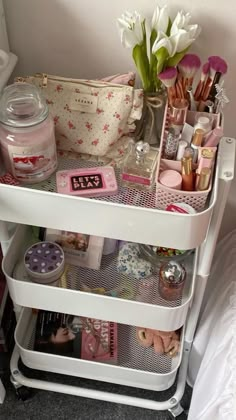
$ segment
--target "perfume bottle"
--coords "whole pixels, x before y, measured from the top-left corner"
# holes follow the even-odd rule
[[[140,141],[135,144],[131,142],[128,153],[123,165],[122,172],[122,185],[127,187],[139,189],[151,189],[155,181],[156,170],[157,166],[158,149],[153,148],[146,142]]]

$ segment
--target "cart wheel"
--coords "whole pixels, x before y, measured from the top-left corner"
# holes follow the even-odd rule
[[[187,416],[188,417],[186,413],[184,412],[177,416],[177,417],[172,414],[173,413],[168,412],[169,419],[172,420],[187,420]]]
[[[31,389],[24,386],[21,386],[16,389],[15,390],[17,398],[22,401],[25,401],[31,398],[32,396],[32,391]]]

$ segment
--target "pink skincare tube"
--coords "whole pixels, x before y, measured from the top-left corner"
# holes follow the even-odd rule
[[[204,146],[207,147],[216,147],[219,143],[220,141],[223,136],[223,132],[222,128],[218,127],[216,128],[210,132],[205,141]]]

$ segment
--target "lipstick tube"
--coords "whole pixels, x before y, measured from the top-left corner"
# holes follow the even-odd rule
[[[211,169],[206,167],[203,167],[199,175],[197,176],[196,181],[196,186],[195,184],[196,191],[204,191],[208,189],[209,187],[210,180],[211,174]]]
[[[193,191],[194,181],[192,166],[192,158],[190,157],[184,157],[181,159],[181,163],[182,183],[182,190],[187,191]]]

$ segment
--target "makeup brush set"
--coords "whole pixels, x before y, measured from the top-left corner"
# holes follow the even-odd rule
[[[176,67],[169,67],[157,76],[167,88],[169,104],[172,104],[175,99],[187,99],[189,103],[189,109],[193,111],[203,111],[213,113],[221,112],[224,105],[229,102],[224,90],[222,78],[227,72],[228,67],[226,61],[221,56],[210,56],[205,64],[203,64],[200,79],[197,83],[197,75],[201,66],[201,61],[198,55],[194,54],[186,54]],[[194,91],[194,86],[196,87]]]

